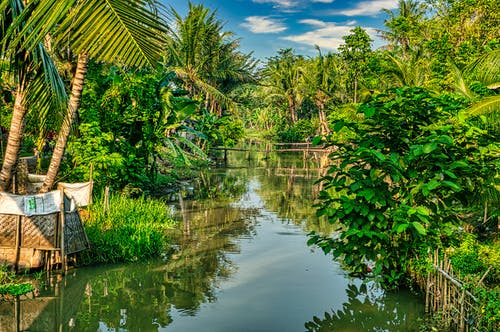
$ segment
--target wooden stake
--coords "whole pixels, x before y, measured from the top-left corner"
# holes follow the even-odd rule
[[[58,189],[60,190],[60,197],[61,201],[60,206],[60,240],[60,248],[61,260],[63,275],[65,275],[67,271],[67,263],[65,251],[65,214],[64,193],[64,189],[62,185],[58,185]]]
[[[20,252],[21,231],[22,215],[19,215],[17,220],[16,231],[15,250],[15,262],[14,269],[16,273],[19,272],[19,268]]]

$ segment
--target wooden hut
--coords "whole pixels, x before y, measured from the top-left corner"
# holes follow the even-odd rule
[[[44,194],[33,194],[36,190],[43,177],[30,174],[22,184],[24,193],[16,195],[7,193],[0,193],[0,264],[11,266],[17,271],[33,269],[42,267],[51,268],[59,264],[65,271],[67,264],[67,256],[86,249],[90,246],[79,213],[78,207],[86,206],[90,203],[92,187],[92,182],[73,184],[59,183],[58,189]]]

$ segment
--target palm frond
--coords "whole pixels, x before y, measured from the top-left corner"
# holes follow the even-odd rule
[[[149,7],[152,3],[161,8],[159,1],[131,0],[126,1],[114,0],[89,0],[79,2],[60,26],[57,32],[57,42],[61,44],[68,40],[68,46],[77,53],[86,53],[95,59],[124,64],[130,66],[155,66],[163,52],[167,41],[166,35],[167,31],[165,20]]]
[[[465,68],[464,72],[464,76],[468,77],[470,80],[474,80],[478,81],[491,88],[495,88],[500,86],[500,49],[496,49],[485,54],[479,58],[471,64]]]
[[[16,17],[13,21],[11,26],[7,34],[8,37],[13,36],[12,43],[14,47],[25,49],[31,51],[39,46],[37,44],[44,42],[44,40],[67,15],[71,8],[76,2],[76,0],[61,1],[43,0],[37,1],[30,1]]]
[[[489,126],[500,129],[500,95],[496,95],[485,98],[477,103],[471,107],[460,112],[458,115],[459,120],[464,121],[468,119],[476,117],[480,117],[484,122],[485,126]]]
[[[45,48],[41,43],[38,47],[37,57],[38,69],[34,71],[34,75],[29,85],[28,103],[37,105],[40,112],[44,114],[49,112],[51,110],[65,110],[68,98],[64,83],[57,70],[56,64],[55,64]]]
[[[474,98],[474,94],[472,92],[469,88],[468,84],[466,83],[462,73],[454,63],[450,60],[449,59],[449,64],[452,70],[453,79],[454,79],[453,85],[456,92],[461,94],[469,98]]]
[[[205,152],[194,143],[188,139],[179,135],[174,136],[178,141],[178,142],[182,144],[187,148],[196,156],[202,158],[207,158],[207,156]]]

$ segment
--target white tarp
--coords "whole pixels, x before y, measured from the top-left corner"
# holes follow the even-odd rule
[[[91,182],[87,182],[83,183],[58,183],[63,187],[65,195],[74,201],[78,207],[81,207],[90,205],[91,190],[92,190],[91,186]],[[74,210],[75,207],[71,206],[70,211]]]
[[[32,195],[16,195],[5,193],[0,193],[0,213],[5,214],[24,215],[28,216],[37,215],[43,215],[58,212],[60,211],[61,197],[61,193],[59,190],[55,190],[48,193]]]

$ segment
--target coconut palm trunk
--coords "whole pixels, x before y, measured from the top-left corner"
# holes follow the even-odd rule
[[[16,96],[7,143],[6,149],[1,171],[0,172],[0,191],[5,192],[10,188],[15,168],[17,164],[22,141],[25,119],[26,110],[25,101],[25,93],[24,84],[20,83],[16,92]]]
[[[86,75],[88,62],[88,54],[79,54],[75,75],[73,79],[71,93],[68,104],[67,112],[57,137],[56,142],[47,173],[43,184],[39,191],[41,193],[47,192],[51,189],[55,182],[56,177],[60,167],[65,150],[66,144],[72,127],[76,120],[77,113],[80,103]]]

